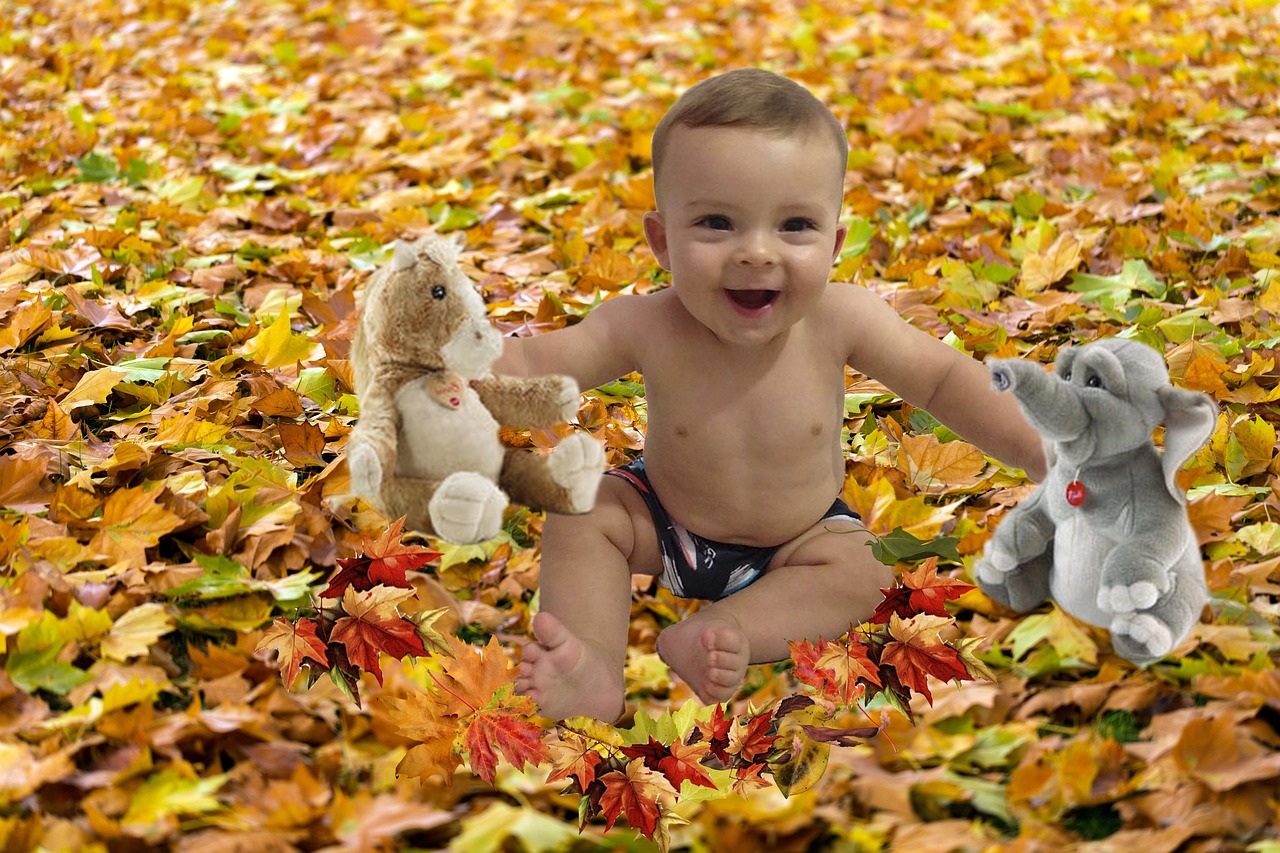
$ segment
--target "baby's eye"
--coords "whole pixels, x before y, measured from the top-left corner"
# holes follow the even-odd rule
[[[794,217],[785,221],[783,225],[783,231],[790,232],[798,232],[817,228],[816,224],[813,220],[802,217]]]
[[[698,219],[695,223],[696,225],[714,230],[728,230],[733,226],[727,216],[720,215],[709,215]]]

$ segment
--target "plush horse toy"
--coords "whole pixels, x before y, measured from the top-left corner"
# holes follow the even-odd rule
[[[391,262],[375,273],[367,287],[352,355],[360,414],[346,450],[353,490],[389,518],[406,517],[407,526],[462,545],[490,539],[500,531],[508,500],[563,513],[583,513],[592,509],[605,463],[603,447],[587,433],[575,432],[560,443],[550,456],[501,445],[498,426],[549,426],[575,415],[580,392],[570,376],[545,376],[526,379],[491,375],[490,368],[502,351],[501,337],[486,319],[484,302],[456,262],[462,243],[429,235],[413,243],[397,242]]]
[[[1209,597],[1196,535],[1188,520],[1184,494],[1175,483],[1175,474],[1213,432],[1218,410],[1208,395],[1172,387],[1162,355],[1150,347],[1134,340],[1112,338],[1060,350],[1051,375],[1032,362],[1002,359],[989,361],[995,389],[1013,393],[1026,417],[1044,435],[1050,468],[1044,482],[1001,521],[974,569],[979,585],[988,596],[1018,611],[1029,610],[1051,596],[1067,612],[1089,624],[1110,630],[1116,652],[1141,666],[1165,656],[1188,635]],[[1151,439],[1155,426],[1165,423],[1163,454]]]

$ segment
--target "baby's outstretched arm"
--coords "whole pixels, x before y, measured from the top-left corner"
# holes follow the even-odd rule
[[[618,378],[637,369],[631,343],[633,326],[631,314],[644,310],[637,301],[645,298],[637,296],[619,296],[604,302],[579,322],[562,329],[528,337],[505,337],[503,353],[493,367],[494,374],[521,377],[532,377],[553,374],[572,376],[582,390],[588,390]]]
[[[1041,437],[1023,415],[1012,395],[998,393],[992,386],[989,370],[981,363],[904,321],[883,299],[862,287],[841,288],[843,308],[850,334],[849,366],[884,384],[910,404],[927,411],[958,434],[1001,462],[1022,468],[1034,480],[1040,480],[1047,472]]]

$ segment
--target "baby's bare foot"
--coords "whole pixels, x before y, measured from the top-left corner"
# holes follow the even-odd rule
[[[555,720],[582,715],[612,723],[622,715],[624,708],[624,690],[620,671],[615,672],[591,645],[585,643],[572,633],[552,614],[543,612],[535,616],[531,625],[538,642],[525,645],[520,671],[515,683],[516,692],[531,697],[538,705],[540,715]]]
[[[709,704],[729,701],[741,687],[749,660],[749,648],[746,636],[735,622],[711,616],[695,616],[686,621],[669,627],[660,634],[657,645],[658,654],[682,679],[688,683],[702,702]]]

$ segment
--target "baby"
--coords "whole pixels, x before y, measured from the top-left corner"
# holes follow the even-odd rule
[[[542,535],[541,604],[516,684],[552,720],[581,714],[612,722],[622,714],[632,574],[654,575],[676,596],[709,600],[694,615],[660,633],[658,654],[703,702],[728,701],[740,688],[748,664],[786,659],[789,640],[835,638],[870,616],[894,576],[871,555],[856,514],[838,498],[846,476],[840,441],[847,365],[877,380],[998,458],[1039,476],[1044,470],[1040,439],[1009,396],[995,393],[983,365],[903,321],[883,300],[859,285],[828,285],[829,272],[847,234],[841,215],[848,142],[839,121],[803,86],[760,69],[740,69],[705,80],[689,89],[660,121],[652,145],[657,210],[644,216],[644,233],[660,265],[671,273],[671,287],[653,294],[620,296],[604,302],[576,326],[530,338],[508,338],[494,372],[515,375],[568,374],[590,389],[635,370],[643,373],[649,417],[643,459],[605,474],[593,512],[581,516],[548,515]]]

